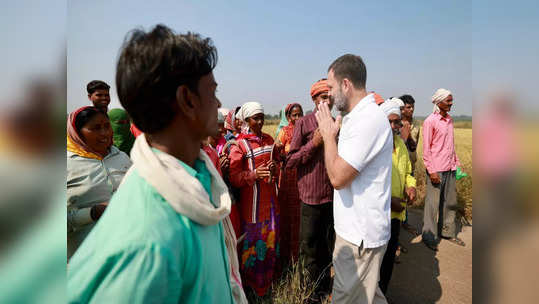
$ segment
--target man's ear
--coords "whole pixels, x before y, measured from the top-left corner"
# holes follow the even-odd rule
[[[88,93],[88,99],[91,100],[91,95],[93,94]]]
[[[345,77],[342,81],[342,91],[346,93],[348,93],[351,89],[350,84],[351,84],[349,80],[346,78]]]
[[[186,85],[182,85],[177,88],[176,93],[176,101],[181,113],[191,120],[194,120],[196,116],[195,108],[198,103],[195,99],[198,98]]]

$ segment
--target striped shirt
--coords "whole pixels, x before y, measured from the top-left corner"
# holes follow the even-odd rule
[[[314,131],[319,128],[313,111],[296,122],[288,156],[286,166],[289,168],[297,168],[299,197],[303,203],[311,205],[317,205],[333,201],[333,189],[326,171],[323,146],[315,147],[312,141]]]

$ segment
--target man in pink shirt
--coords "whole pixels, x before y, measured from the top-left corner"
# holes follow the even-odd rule
[[[464,242],[457,237],[456,224],[457,197],[456,192],[456,168],[461,165],[455,152],[453,122],[449,112],[453,103],[453,97],[451,91],[444,89],[438,89],[432,97],[434,108],[433,113],[427,117],[423,124],[423,159],[427,174],[427,180],[422,237],[423,241],[428,248],[437,251],[438,237],[441,237],[461,246],[465,246]]]

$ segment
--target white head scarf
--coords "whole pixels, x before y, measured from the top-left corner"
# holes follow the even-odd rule
[[[224,118],[227,116],[230,111],[229,109],[225,108],[219,108],[218,111],[223,117],[223,121],[218,121],[220,122],[224,122]],[[219,115],[218,118],[220,117]]]
[[[260,113],[264,113],[264,111],[263,107],[260,103],[256,102],[246,102],[246,103],[242,105],[242,106],[236,115],[236,118],[240,119],[243,122],[242,127],[242,133],[248,133],[249,129],[249,128],[246,122],[247,118],[248,118]]]
[[[224,123],[224,117],[222,113],[220,112],[222,111],[218,111],[217,116],[218,123]]]
[[[439,103],[445,100],[448,96],[452,95],[451,91],[448,90],[443,88],[439,88],[434,94],[431,99],[433,104],[434,104],[433,112],[435,113],[440,112],[440,110],[438,106]]]
[[[391,114],[397,114],[400,118],[401,116],[401,109],[404,105],[404,103],[401,99],[397,98],[392,98],[387,100],[383,103],[380,106],[387,117]]]
[[[246,121],[246,119],[260,113],[264,113],[264,111],[263,107],[260,103],[256,102],[246,102],[246,103],[242,105],[236,116],[236,118],[238,118],[243,121]]]

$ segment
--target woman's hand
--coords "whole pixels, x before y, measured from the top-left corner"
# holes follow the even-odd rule
[[[273,161],[268,161],[267,166],[270,171],[273,174],[271,175],[275,175],[277,172],[277,164],[276,162],[272,160]]]
[[[95,205],[91,207],[90,214],[91,217],[94,222],[98,221],[100,217],[101,217],[108,205],[108,202],[104,202]]]
[[[261,166],[255,169],[256,178],[257,180],[261,180],[267,178],[269,178],[271,173],[270,168],[269,170],[268,166]]]
[[[227,156],[226,154],[222,154],[219,159],[219,165],[221,169],[221,172],[228,172],[230,165],[230,161]]]

